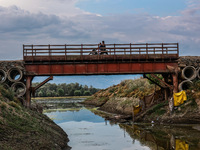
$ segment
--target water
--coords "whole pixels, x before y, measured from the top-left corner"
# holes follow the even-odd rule
[[[67,133],[70,140],[69,144],[72,148],[72,150],[151,150],[149,149],[156,150],[174,149],[189,150],[200,150],[200,125],[186,125],[172,126],[148,124],[137,124],[133,125],[113,123],[114,122],[107,121],[103,118],[93,113],[94,108],[86,108],[76,102],[80,102],[84,99],[63,99],[57,100],[52,99],[50,100],[42,100],[37,102],[44,104],[48,108],[43,113],[52,119]]]

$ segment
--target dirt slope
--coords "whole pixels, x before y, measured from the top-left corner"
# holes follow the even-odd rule
[[[8,91],[0,87],[0,149],[5,150],[55,150],[70,149],[67,145],[68,140],[67,135],[64,131],[51,120],[46,116],[38,112],[31,110],[25,108],[21,106],[16,98],[12,95],[11,91]]]
[[[132,116],[127,118],[131,119],[132,117],[133,107],[139,105],[143,106],[141,104],[141,100],[143,100],[145,96],[151,95],[151,94],[160,89],[154,85],[149,84],[148,80],[140,78],[142,79],[131,80],[127,80],[123,81],[119,84],[100,91],[95,94],[84,102],[84,104],[97,106],[101,110],[112,113],[115,113],[119,115]],[[180,106],[175,108],[173,113],[170,114],[168,101],[164,101],[162,94],[158,95],[157,98],[152,105],[144,109],[139,113],[135,117],[135,121],[140,122],[146,122],[169,123],[200,123],[200,81],[196,81],[192,88],[189,90],[187,90],[187,95],[188,99],[185,103]]]

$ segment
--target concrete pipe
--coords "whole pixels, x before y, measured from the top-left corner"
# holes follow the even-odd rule
[[[188,80],[192,80],[196,78],[197,74],[195,67],[191,66],[186,66],[182,71],[182,75],[181,73],[182,78]]]
[[[26,87],[24,83],[20,82],[17,82],[13,83],[11,87],[17,97],[19,97],[23,96],[26,92]]]
[[[197,76],[200,80],[200,67],[197,71]]]
[[[192,86],[193,82],[189,80],[185,80],[181,82],[178,87],[179,89],[179,91],[186,90],[190,88]]]
[[[3,86],[5,89],[9,89],[10,87],[8,84],[4,83],[3,82]]]
[[[17,82],[21,80],[23,76],[23,73],[21,69],[20,71],[20,69],[16,67],[13,67],[9,69],[8,72],[8,79],[12,82]]]
[[[7,76],[6,72],[2,69],[0,69],[0,83],[4,83],[6,81],[7,77]]]

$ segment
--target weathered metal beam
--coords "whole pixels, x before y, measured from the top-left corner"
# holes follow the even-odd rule
[[[146,78],[161,88],[166,88],[166,86],[164,87],[159,84],[147,76],[145,75],[147,74],[144,74],[144,78]]]
[[[178,92],[178,75],[176,74],[172,74],[173,82],[173,92],[176,93]]]
[[[26,107],[30,107],[31,105],[31,87],[32,81],[34,76],[26,76],[26,96],[25,94],[26,98],[25,105]]]
[[[46,80],[45,80],[39,84],[35,87],[32,87],[32,95],[35,96],[35,91],[42,86],[48,82],[48,81],[53,80],[53,76],[48,77]]]
[[[164,81],[157,77],[156,75],[152,74],[150,75],[152,76],[164,84],[172,90],[173,90],[173,86],[172,86],[168,84]]]
[[[44,76],[53,75],[96,75],[117,74],[135,74],[154,73],[166,73],[170,72],[166,69],[167,64],[175,67],[179,64],[175,63],[165,62],[141,62],[117,63],[110,63],[106,62],[108,63],[83,63],[57,64],[25,64],[25,68],[27,72],[27,74],[34,75]]]

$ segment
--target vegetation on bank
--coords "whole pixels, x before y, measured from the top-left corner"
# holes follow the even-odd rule
[[[23,107],[16,97],[15,97],[13,92],[5,89],[1,86],[0,87],[0,142],[0,149],[9,150],[15,150],[20,149],[20,150],[50,149],[60,149],[67,148],[67,142],[69,141],[65,132],[59,127],[50,119],[46,116],[40,113]],[[36,107],[31,109],[37,109]]]
[[[35,96],[38,97],[54,97],[71,96],[90,96],[100,90],[92,86],[88,87],[87,85],[81,85],[78,83],[72,83],[68,84],[64,83],[62,84],[58,84],[52,83],[54,84],[48,83],[47,83],[37,90],[36,91]],[[37,86],[40,83],[33,83],[33,87]]]
[[[140,100],[144,98],[144,97],[153,93],[160,88],[154,85],[149,83],[147,79],[141,78],[140,79],[132,80],[125,80],[120,83],[120,84],[112,86],[106,89],[98,91],[98,92],[93,95],[83,103],[88,104],[90,104],[101,107],[100,109],[116,113],[133,115],[132,114],[132,111],[134,106],[138,106],[140,102]]]
[[[154,85],[149,83],[147,79],[141,78],[139,79],[131,80],[125,80],[120,83],[120,84],[112,86],[106,89],[101,90],[94,94],[93,97],[94,98],[100,98],[100,100],[105,97],[110,98],[108,99],[115,97],[119,97],[123,98],[124,97],[137,99],[141,99],[145,98],[143,97],[152,93],[157,89],[160,89]]]
[[[119,84],[108,88],[104,90],[101,90],[93,95],[84,102],[86,104],[98,106],[100,110],[103,110],[108,112],[115,113],[122,115],[128,115],[132,116],[133,108],[134,107],[144,102],[144,97],[148,96],[152,94],[157,91],[161,89],[153,84],[151,84],[147,79],[141,78],[134,80],[127,80],[123,81]],[[140,113],[135,116],[135,121],[151,122],[152,121],[156,122],[175,123],[200,123],[200,80],[196,80],[192,87],[186,91],[188,100],[183,104],[175,108],[172,114],[169,109],[169,104],[168,100],[164,100],[164,96],[161,93],[157,95],[158,97],[154,96],[155,100],[150,107],[145,107]],[[160,97],[160,100],[156,99]]]

